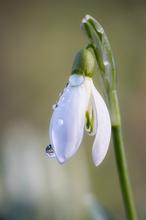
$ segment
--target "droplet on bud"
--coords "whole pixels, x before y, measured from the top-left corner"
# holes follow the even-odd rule
[[[48,157],[53,158],[55,157],[55,154],[51,144],[49,144],[46,148],[46,154]]]

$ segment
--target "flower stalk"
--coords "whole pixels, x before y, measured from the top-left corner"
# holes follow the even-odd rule
[[[116,162],[119,178],[123,200],[127,218],[129,220],[137,220],[136,213],[130,183],[127,167],[126,159],[122,134],[120,114],[118,102],[117,89],[117,81],[115,63],[111,48],[107,37],[101,25],[91,16],[87,15],[82,21],[81,28],[85,34],[88,38],[90,42],[86,47],[87,48],[91,47],[93,49],[99,70],[101,74],[106,102],[109,109],[111,119],[112,127],[112,131],[114,150],[115,154]]]

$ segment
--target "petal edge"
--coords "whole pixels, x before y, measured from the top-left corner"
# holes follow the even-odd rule
[[[93,95],[96,112],[97,120],[97,131],[93,145],[92,151],[92,155],[95,165],[97,166],[102,162],[106,155],[110,143],[111,129],[111,123],[109,113],[105,103],[103,99],[96,89],[93,83],[92,85],[92,93]]]

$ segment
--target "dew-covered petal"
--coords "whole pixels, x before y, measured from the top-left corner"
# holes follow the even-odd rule
[[[65,162],[68,159],[76,152],[80,145],[82,140],[84,128],[85,120],[86,97],[86,94],[84,84],[80,85],[81,86],[72,87],[69,82],[69,84],[65,89],[58,102],[58,106],[54,111],[51,119],[50,126],[49,130],[50,140],[52,146],[57,159],[61,163]]]
[[[92,83],[92,91],[96,113],[97,121],[97,130],[95,138],[93,145],[92,151],[92,155],[95,165],[97,166],[101,163],[105,156],[107,152],[109,146],[111,133],[111,123],[109,113],[105,103],[103,99],[96,89]]]

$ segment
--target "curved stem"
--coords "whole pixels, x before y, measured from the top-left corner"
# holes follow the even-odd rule
[[[130,220],[135,220],[137,219],[136,214],[133,197],[132,194],[128,172],[127,166],[123,140],[122,133],[121,125],[120,112],[118,102],[117,90],[115,88],[113,91],[112,89],[108,95],[108,99],[109,103],[110,113],[111,117],[112,129],[113,142],[115,155],[117,168],[118,172],[120,185],[123,198],[124,205],[126,213],[127,219]],[[89,44],[85,47],[88,48],[92,48],[94,52],[96,60],[97,60],[99,68],[101,69],[102,66],[100,65],[99,58],[97,51],[93,44]]]
[[[127,217],[128,220],[137,220],[131,189],[127,168],[126,158],[125,156],[123,140],[121,126],[120,113],[119,109],[116,83],[116,70],[115,63],[111,48],[107,37],[102,27],[97,20],[89,15],[87,15],[82,21],[81,27],[83,31],[87,36],[90,42],[86,47],[89,48],[91,47],[93,49],[95,56],[103,81],[104,88],[105,92],[105,95],[109,110],[111,118],[112,128],[113,142],[114,148],[117,167],[119,178],[123,199],[124,204]]]

